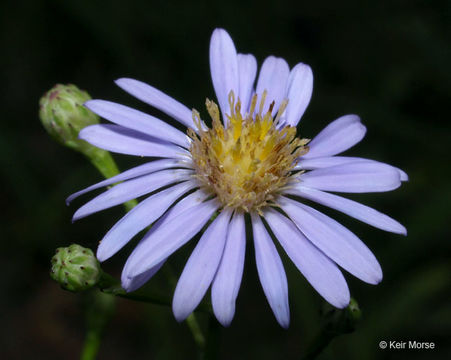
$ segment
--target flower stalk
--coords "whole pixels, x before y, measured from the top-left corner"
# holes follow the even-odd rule
[[[319,354],[328,346],[333,339],[341,335],[354,332],[357,324],[361,317],[361,312],[357,302],[353,297],[348,305],[349,306],[343,309],[338,309],[333,307],[328,304],[324,304],[324,307],[321,312],[323,322],[322,327],[318,335],[314,339],[308,348],[302,360],[309,360],[316,359]]]
[[[72,84],[58,84],[44,94],[39,103],[39,115],[42,125],[50,136],[60,144],[85,155],[96,168],[106,179],[119,174],[119,170],[114,160],[109,152],[92,145],[85,141],[79,138],[79,132],[84,128],[93,125],[99,124],[99,116],[85,107],[84,102],[91,100],[91,96],[85,91],[81,90],[76,86]],[[137,205],[137,200],[132,200],[123,204],[127,211]]]
[[[101,277],[97,285],[98,289],[102,292],[108,294],[135,301],[149,303],[157,305],[171,306],[171,299],[169,296],[162,294],[158,292],[151,292],[148,290],[145,291],[139,290],[132,292],[127,292],[122,288],[119,280],[108,274],[103,271]],[[210,304],[206,303],[201,303],[196,310],[200,312],[204,312],[211,313],[211,308]],[[193,320],[190,321],[193,323]]]
[[[101,343],[101,339],[107,324],[113,316],[115,308],[115,297],[108,294],[97,291],[92,291],[85,297],[86,303],[86,318],[87,330],[85,335],[85,339],[81,355],[81,360],[91,360],[96,359],[99,348]]]

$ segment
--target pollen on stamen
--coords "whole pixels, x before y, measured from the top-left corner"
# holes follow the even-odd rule
[[[235,95],[232,90],[229,94],[229,102],[230,110],[227,116],[226,127],[221,123],[219,107],[212,101],[207,98],[206,106],[212,121],[212,127],[207,129],[202,126],[199,113],[193,109],[193,120],[199,132],[188,129],[188,134],[192,140],[190,150],[197,179],[206,190],[217,195],[223,206],[249,212],[256,211],[260,214],[263,207],[276,205],[276,199],[281,190],[298,175],[292,171],[300,157],[308,152],[307,139],[300,139],[296,137],[296,128],[289,126],[277,127],[288,103],[287,99],[281,102],[275,119],[270,115],[275,103],[272,102],[267,112],[263,114],[263,110],[267,94],[265,90],[261,96],[258,112],[254,114],[258,100],[258,96],[254,95],[251,100],[251,105],[248,113],[241,114],[241,100],[235,99]]]

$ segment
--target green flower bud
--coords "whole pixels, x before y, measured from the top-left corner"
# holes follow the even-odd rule
[[[82,105],[91,98],[88,93],[71,84],[65,85],[57,84],[40,99],[40,104],[39,115],[42,123],[47,132],[58,142],[75,150],[86,153],[92,146],[77,137],[80,130],[87,126],[99,123],[99,117]]]
[[[94,286],[99,282],[102,272],[99,262],[91,250],[76,244],[73,244],[68,247],[62,247],[57,249],[55,254],[52,259],[52,267],[49,275],[66,290],[77,292],[86,290]]]
[[[321,313],[322,317],[322,323],[321,330],[307,349],[306,353],[302,359],[316,359],[318,355],[322,352],[335,337],[355,331],[358,322],[361,316],[361,313],[357,302],[355,299],[351,298],[348,306],[343,309],[338,309],[327,303],[324,303]]]
[[[85,141],[78,138],[79,133],[84,127],[99,123],[99,117],[82,105],[91,98],[88,93],[71,84],[67,85],[57,84],[40,99],[40,103],[39,116],[44,127],[51,136],[61,144],[84,154],[99,171],[107,178],[117,175],[119,172],[115,163],[111,155],[108,151],[98,148]],[[129,203],[130,206],[134,204]]]
[[[322,312],[324,324],[324,328],[328,331],[336,336],[340,334],[349,333],[354,331],[361,317],[361,312],[358,305],[357,301],[352,297],[349,304],[346,308],[342,309],[338,309],[328,304],[324,304]]]
[[[361,316],[361,311],[357,302],[354,298],[351,298],[350,303],[346,309],[347,311],[347,315],[348,319],[352,324],[355,328],[355,324],[360,320]]]

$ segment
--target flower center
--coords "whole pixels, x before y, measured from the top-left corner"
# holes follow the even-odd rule
[[[212,128],[205,129],[201,122],[198,111],[193,110],[193,118],[198,130],[197,135],[192,129],[188,129],[188,134],[192,140],[190,150],[197,178],[203,187],[217,195],[223,206],[243,210],[247,212],[256,211],[260,213],[262,207],[276,205],[276,197],[287,183],[291,181],[296,174],[293,170],[300,156],[304,155],[308,150],[307,144],[309,140],[296,138],[296,128],[289,126],[278,129],[277,125],[289,101],[284,100],[279,109],[276,118],[272,117],[271,112],[274,106],[274,101],[266,113],[262,114],[266,96],[266,91],[262,94],[257,112],[257,95],[252,96],[250,111],[243,116],[241,112],[241,103],[239,99],[235,102],[235,96],[232,90],[229,95],[230,114],[226,114],[228,122],[225,128],[221,122],[219,108],[215,103],[207,99],[205,104],[212,119]]]

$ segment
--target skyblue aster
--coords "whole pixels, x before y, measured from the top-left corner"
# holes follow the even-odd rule
[[[186,264],[177,284],[173,299],[173,312],[178,321],[184,320],[198,305],[210,287],[214,314],[221,324],[228,326],[233,318],[244,267],[246,242],[245,217],[250,219],[258,274],[264,293],[279,324],[286,328],[289,324],[288,284],[283,265],[273,240],[275,238],[302,274],[321,296],[335,307],[344,308],[350,303],[350,293],[340,267],[366,283],[377,284],[382,280],[382,270],[374,255],[356,235],[333,219],[305,204],[304,199],[332,208],[382,230],[405,235],[407,230],[394,219],[374,209],[330,192],[357,193],[392,191],[408,179],[403,171],[393,166],[373,160],[338,155],[360,142],[365,135],[366,129],[357,115],[345,115],[332,122],[310,141],[297,137],[296,128],[310,101],[313,88],[313,75],[310,67],[302,62],[290,69],[285,59],[269,56],[262,63],[256,85],[257,63],[254,55],[237,53],[233,41],[224,29],[215,29],[210,44],[210,67],[213,84],[219,106],[207,99],[206,106],[212,121],[209,129],[196,110],[192,110],[155,88],[137,80],[125,78],[117,80],[116,84],[130,94],[161,111],[187,127],[186,134],[155,117],[123,105],[103,100],[89,100],[84,106],[113,123],[88,126],[79,133],[80,138],[105,150],[135,156],[157,158],[78,192],[68,198],[68,202],[87,192],[121,182],[91,200],[75,212],[73,220],[79,219],[138,197],[149,195],[115,224],[103,238],[97,250],[97,256],[100,261],[108,260],[141,231],[152,225],[128,258],[122,273],[122,286],[128,291],[134,291],[148,281],[174,252],[188,242],[207,225]]]

